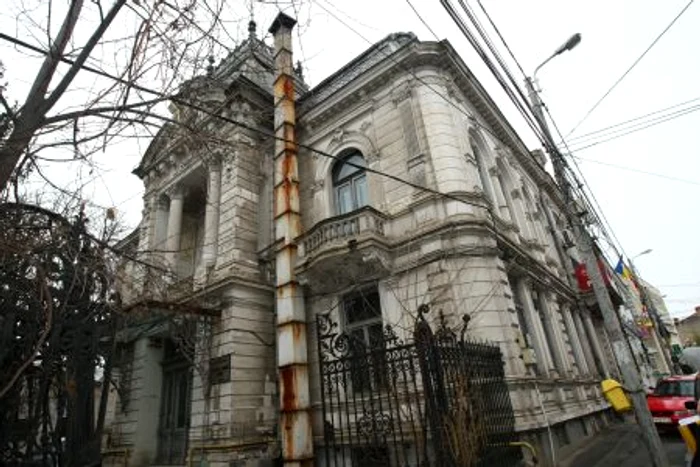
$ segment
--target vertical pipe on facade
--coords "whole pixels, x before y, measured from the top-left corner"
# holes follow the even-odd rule
[[[291,32],[296,20],[280,12],[268,31],[274,36],[276,77],[274,83],[274,123],[276,136],[274,166],[274,215],[276,251],[276,285],[277,341],[280,403],[280,432],[283,461],[286,466],[313,466],[313,445],[306,332],[306,317],[303,298],[294,270],[297,257],[297,239],[301,233],[301,227],[299,178],[295,129],[295,99]]]

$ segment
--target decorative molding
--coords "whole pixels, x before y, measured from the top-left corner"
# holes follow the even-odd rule
[[[447,91],[447,94],[451,99],[459,104],[464,104],[464,99],[462,95],[459,91],[459,89],[451,79],[446,77],[445,80],[445,87]],[[470,113],[469,118],[473,120],[473,117]]]
[[[318,179],[313,182],[313,183],[311,187],[311,192],[315,193],[324,189],[325,184],[325,180],[323,179]]]
[[[343,128],[339,128],[334,131],[329,144],[332,145],[338,145],[342,144],[346,136],[346,132]]]
[[[369,128],[371,128],[372,125],[370,121],[369,120],[365,120],[360,126],[360,131],[366,135],[367,135]]]
[[[464,157],[467,162],[475,167],[478,167],[478,162],[472,153],[465,153]]]
[[[380,158],[380,154],[379,151],[373,150],[366,154],[365,153],[365,158],[368,164],[368,165],[372,165],[377,162],[378,162]]]
[[[183,185],[179,183],[175,183],[166,189],[165,192],[170,199],[177,198],[184,198],[186,194],[186,190]]]
[[[416,184],[423,185],[426,183],[426,158],[424,154],[420,154],[407,160],[406,164],[409,177],[410,181]]]
[[[417,41],[416,35],[409,33],[397,33],[389,36],[381,42],[375,45],[366,53],[359,58],[351,62],[344,68],[342,73],[337,73],[324,81],[323,85],[316,88],[299,102],[299,115],[302,115],[318,104],[325,102],[334,94],[347,88],[349,83],[367,74],[370,69],[382,62],[399,49],[408,44]],[[393,67],[393,69],[399,69],[399,67]]]
[[[412,94],[414,86],[413,82],[409,80],[402,83],[392,90],[391,95],[392,102],[396,105],[400,103],[404,100],[410,98]]]

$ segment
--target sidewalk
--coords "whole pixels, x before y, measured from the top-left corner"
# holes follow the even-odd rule
[[[648,450],[644,443],[639,426],[632,423],[624,423],[611,426],[593,437],[590,441],[586,442],[570,455],[558,464],[562,467],[653,467]],[[678,435],[672,434],[661,438],[670,463],[671,467],[685,467],[685,445]]]

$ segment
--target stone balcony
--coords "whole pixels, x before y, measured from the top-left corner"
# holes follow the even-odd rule
[[[315,289],[320,291],[330,288],[336,290],[346,284],[350,285],[355,281],[366,280],[370,277],[388,273],[389,243],[387,232],[389,221],[387,216],[371,207],[367,206],[353,212],[326,219],[316,224],[305,233],[300,240],[300,247],[297,267],[297,271],[305,281]]]

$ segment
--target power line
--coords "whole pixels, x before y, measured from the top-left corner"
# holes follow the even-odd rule
[[[469,31],[467,27],[449,2],[442,1],[443,5],[472,46],[477,53],[487,66],[497,81],[538,139],[544,145],[544,138],[535,121],[529,114],[529,107],[522,104],[507,83],[503,78],[474,36]],[[466,112],[443,95],[419,78],[412,70],[403,68],[423,84],[429,88],[450,105],[466,116],[471,117]],[[489,46],[496,59],[499,63],[506,71],[512,83],[515,83],[507,67],[498,53],[494,48],[488,37],[481,36]],[[408,0],[407,1],[411,8],[418,18],[430,31],[439,43],[440,39],[437,35]],[[476,124],[495,137],[500,140],[499,136],[494,134],[490,129],[482,125],[477,122]],[[516,83],[515,88],[522,98],[525,99]],[[357,34],[370,44],[371,42],[365,37],[353,30]],[[340,21],[336,16],[326,10],[330,14]]]
[[[133,88],[154,95],[169,99],[173,102],[201,112],[210,117],[218,119],[247,130],[273,139],[289,143],[292,142],[273,133],[213,112],[207,109],[175,95],[169,95],[123,79],[86,65],[81,65],[80,68],[103,77],[125,84],[129,84]],[[418,190],[468,205],[483,207],[482,204],[471,202],[458,196],[447,193],[415,183],[397,176],[368,167],[358,165],[345,161],[347,164],[395,181],[411,187]],[[4,40],[47,56],[47,51],[0,32],[0,39]],[[345,160],[341,157],[336,156],[303,143],[294,142],[297,147],[302,148],[327,158],[338,161]],[[73,66],[75,62],[63,56],[60,60]],[[129,108],[128,112],[141,112]]]
[[[609,242],[615,251],[618,256],[620,251],[628,256],[624,250],[611,225],[604,214],[601,206],[590,187],[590,186],[575,159],[572,157],[573,164],[584,182],[580,182],[571,168],[566,162],[563,156],[561,159],[565,167],[569,169],[570,175],[573,179],[576,187],[578,187],[583,197],[593,209],[592,210],[604,235],[608,237],[611,241]],[[548,106],[543,106],[553,125],[557,134],[564,143],[569,155],[572,156],[572,153],[567,144],[556,122],[549,111]],[[589,196],[583,188],[588,187]],[[617,243],[619,250],[616,248],[614,243]]]
[[[597,108],[619,84],[636,66],[666,33],[688,9],[694,0],[690,0],[663,31],[659,34],[645,50],[605,93],[587,112],[584,116],[568,133],[566,137],[570,136]]]
[[[629,123],[641,120],[647,117],[661,113],[695,102],[700,101],[700,96],[680,103],[647,113],[643,115],[636,117],[592,131],[569,139],[568,144],[575,144],[574,141],[585,139],[590,136],[596,135],[604,132],[610,129],[622,126]]]
[[[524,78],[528,77],[527,75],[512,51],[498,28],[493,21],[480,0],[477,0],[483,12],[494,30],[510,55],[511,57],[518,67]],[[600,205],[595,198],[591,190],[591,193],[600,212],[600,214],[608,225],[608,227],[612,233],[612,228],[607,221],[607,220],[602,212]],[[561,134],[550,113],[550,118],[561,138]],[[581,185],[574,175],[573,179],[575,187]],[[583,193],[584,197],[587,197],[584,191]],[[598,215],[594,210],[594,214],[598,217]],[[548,108],[546,109],[548,114],[549,114]],[[516,82],[514,85],[518,87]],[[581,175],[583,178],[583,174],[581,171]]]
[[[480,0],[477,0],[480,7],[490,24],[505,47],[509,54],[512,59],[519,69],[524,79],[527,75],[512,51],[509,46],[505,39],[487,11]]]
[[[408,4],[415,14],[423,24],[437,40],[439,40],[438,36],[428,24],[422,17],[412,3],[411,0],[406,0]]]
[[[668,116],[663,116],[653,120],[648,123],[625,132],[585,145],[576,148],[576,151],[581,151],[600,144],[607,142],[638,132],[665,122],[670,121],[700,110],[700,105],[698,106],[692,107],[674,113]]]
[[[588,162],[603,165],[622,170],[663,178],[668,180],[700,186],[700,181],[688,179],[681,178],[663,174],[653,172],[615,164],[592,159],[582,158],[578,156],[571,154],[570,156],[573,158],[583,162]]]

